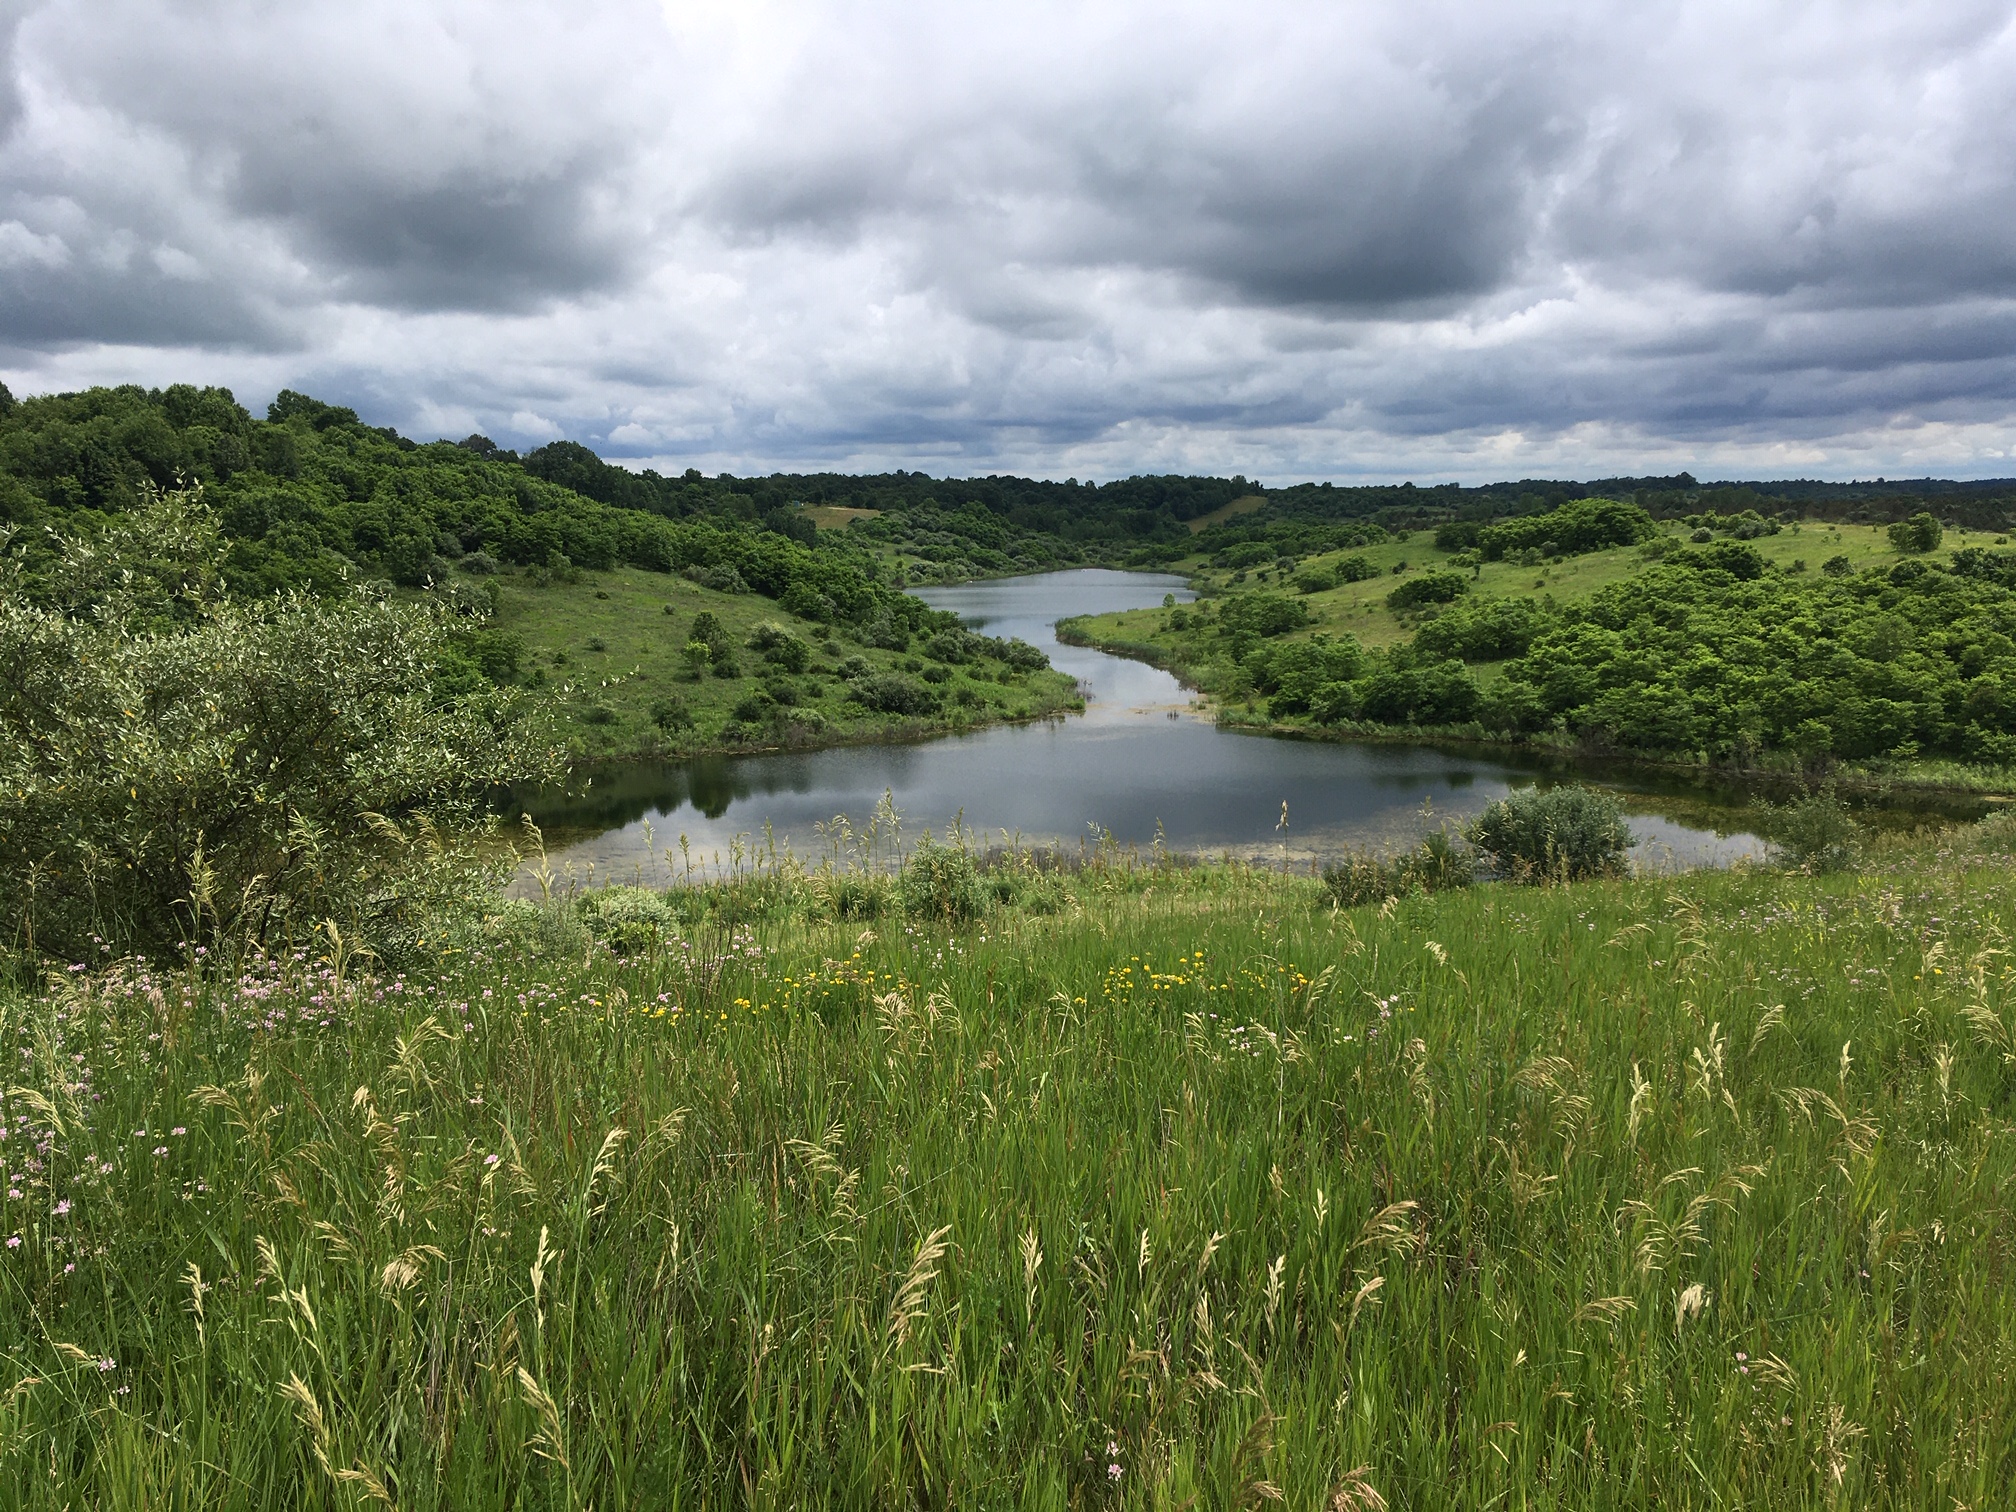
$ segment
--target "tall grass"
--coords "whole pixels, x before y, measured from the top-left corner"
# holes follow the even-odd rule
[[[0,1283],[0,1500],[28,1507],[1194,1506],[1945,1507],[2005,1505],[2016,1470],[2016,1302],[2011,1295],[2016,1009],[2008,1000],[2009,830],[1989,827],[1941,850],[1892,844],[1863,875],[1712,874],[1545,889],[1479,887],[1337,912],[1318,882],[1229,867],[1086,870],[1054,913],[997,905],[975,922],[831,921],[675,901],[666,930],[620,955],[566,933],[437,936],[433,963],[400,976],[342,948],[163,969],[102,963],[5,1003],[7,1231]]]

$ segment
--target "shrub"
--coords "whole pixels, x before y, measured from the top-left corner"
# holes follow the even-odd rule
[[[444,694],[439,674],[458,629],[439,603],[403,603],[364,595],[231,601],[215,594],[225,553],[215,523],[194,492],[152,498],[86,542],[55,540],[32,586],[17,555],[0,555],[0,793],[0,856],[0,925],[24,945],[86,959],[95,933],[119,948],[149,950],[234,932],[265,940],[305,935],[327,919],[390,940],[434,892],[486,875],[455,840],[488,785],[539,777],[555,766],[517,693],[480,682],[467,692]],[[392,828],[401,819],[418,821],[422,844]]]
[[[758,689],[738,701],[731,710],[731,719],[748,724],[758,724],[766,722],[777,705],[768,692]]]
[[[1516,551],[1538,548],[1552,542],[1560,554],[1575,555],[1620,545],[1634,545],[1655,536],[1658,529],[1647,512],[1635,504],[1605,499],[1587,498],[1567,503],[1552,511],[1500,521],[1481,530],[1477,543],[1487,560],[1496,560]]]
[[[937,709],[937,696],[931,689],[904,674],[891,672],[864,676],[857,679],[853,686],[853,695],[872,710],[886,714],[915,716],[929,714]]]
[[[1671,565],[1701,571],[1724,571],[1739,581],[1755,581],[1763,576],[1767,565],[1766,560],[1755,547],[1736,541],[1718,541],[1704,548],[1692,548],[1674,553],[1666,559]]]
[[[1491,662],[1524,655],[1546,622],[1541,611],[1525,598],[1474,599],[1458,604],[1418,630],[1412,644],[1416,651],[1442,658],[1453,657],[1469,662]]]
[[[1766,827],[1773,844],[1773,860],[1785,868],[1810,873],[1834,873],[1853,869],[1859,857],[1862,831],[1847,808],[1831,793],[1823,791],[1771,812]]]
[[[1357,685],[1361,716],[1380,723],[1436,725],[1459,724],[1474,718],[1482,698],[1474,677],[1462,662],[1454,660],[1416,664],[1403,659],[1380,666]]]
[[[1378,570],[1365,556],[1355,554],[1342,557],[1332,566],[1340,583],[1352,583],[1369,580],[1380,575]]]
[[[591,936],[618,955],[636,955],[654,951],[676,922],[663,895],[639,887],[619,886],[590,891],[577,906],[578,914]]]
[[[1390,592],[1386,600],[1389,609],[1397,611],[1432,604],[1449,603],[1469,592],[1469,582],[1461,573],[1447,571],[1428,571],[1409,580]]]
[[[501,565],[497,558],[487,552],[479,550],[471,553],[461,559],[459,565],[464,572],[473,575],[492,575],[499,571]]]
[[[813,886],[831,917],[844,921],[864,921],[880,918],[888,909],[894,889],[890,879],[864,873],[832,873],[815,879]]]
[[[1310,618],[1310,611],[1306,605],[1281,595],[1270,593],[1250,593],[1231,596],[1224,600],[1218,616],[1221,635],[1229,636],[1244,632],[1266,638],[1282,635],[1306,625]]]
[[[976,917],[985,909],[985,895],[974,859],[966,849],[939,844],[928,836],[907,859],[897,880],[897,892],[906,916],[946,922],[964,922]]]
[[[983,647],[988,654],[1016,671],[1031,672],[1046,670],[1051,666],[1046,653],[1019,638],[1011,638],[1005,641],[983,638]]]
[[[1498,873],[1522,881],[1581,878],[1618,872],[1633,838],[1617,799],[1578,785],[1516,792],[1488,807],[1464,829],[1464,838],[1490,858]]]
[[[1895,522],[1888,527],[1888,535],[1894,547],[1901,552],[1926,553],[1937,549],[1944,534],[1939,521],[1929,513],[1921,511],[1904,520]]]
[[[1338,578],[1333,569],[1317,567],[1308,569],[1298,574],[1294,580],[1295,587],[1304,594],[1311,594],[1331,590],[1338,586]]]
[[[690,566],[683,575],[701,586],[715,591],[732,594],[746,594],[752,590],[734,565]]]
[[[1838,554],[1824,561],[1820,570],[1825,576],[1837,578],[1847,576],[1852,572],[1852,564],[1847,556]]]
[[[1387,898],[1470,886],[1475,879],[1474,860],[1462,852],[1446,833],[1436,831],[1414,849],[1394,858],[1352,855],[1323,869],[1322,878],[1334,902],[1341,908],[1382,901]]]
[[[749,647],[760,652],[766,661],[788,673],[801,673],[810,664],[811,648],[807,643],[784,627],[772,621],[765,621],[756,626],[748,640]]]
[[[667,732],[691,726],[694,721],[690,708],[682,698],[669,696],[653,702],[650,712],[652,723],[659,729]]]
[[[615,724],[618,719],[618,711],[607,702],[598,701],[585,706],[580,717],[589,725],[606,726]]]

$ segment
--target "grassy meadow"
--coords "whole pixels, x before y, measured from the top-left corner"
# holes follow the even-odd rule
[[[578,574],[578,581],[539,583],[519,574],[499,577],[496,628],[518,639],[526,661],[553,694],[558,728],[572,752],[588,759],[896,739],[1001,720],[1038,717],[1079,705],[1073,680],[1054,671],[1020,672],[992,660],[940,665],[915,652],[892,652],[835,636],[830,627],[793,617],[768,597],[714,591],[676,575],[622,568]],[[943,703],[937,715],[891,718],[849,702],[841,664],[856,656],[875,673],[927,674]],[[737,648],[737,677],[723,678],[710,671],[695,676],[683,653],[696,616],[714,613]],[[813,648],[813,659],[801,674],[777,674],[747,642],[758,624],[780,625]],[[757,694],[771,703],[753,719],[737,719],[737,709]]]
[[[333,929],[315,952],[81,964],[0,999],[8,1061],[0,1298],[0,1500],[19,1507],[1188,1507],[1961,1508],[2007,1506],[2016,1475],[2016,1004],[2010,1001],[2013,825],[1880,844],[1861,873],[1816,877],[1742,871],[1537,888],[1488,885],[1339,911],[1316,879],[1229,866],[1095,864],[1066,877],[1007,862],[974,921],[935,921],[898,879],[787,867],[673,895],[511,905],[439,929],[418,959],[374,962]]]

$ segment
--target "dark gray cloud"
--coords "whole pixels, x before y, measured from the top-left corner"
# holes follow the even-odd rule
[[[1267,476],[1474,476],[1692,465],[1698,470],[2009,473],[2016,451],[2016,40],[2010,0],[1924,7],[1379,0],[1357,6],[1030,2],[1016,8],[623,0],[586,8],[536,0],[0,0],[0,366],[17,392],[101,380],[209,377],[251,394],[316,387],[404,428],[532,442],[563,434],[664,466],[913,465],[1091,474],[1192,466]]]

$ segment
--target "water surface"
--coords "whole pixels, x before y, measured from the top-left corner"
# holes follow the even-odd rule
[[[987,841],[1077,847],[1102,837],[1145,848],[1160,840],[1173,851],[1275,858],[1306,865],[1349,849],[1391,850],[1413,843],[1425,830],[1469,817],[1516,787],[1550,779],[1541,766],[1420,746],[1344,744],[1226,732],[1192,711],[1190,694],[1166,671],[1055,640],[1054,623],[1065,616],[1159,605],[1166,594],[1192,598],[1182,579],[1168,575],[1081,570],[922,590],[918,595],[992,635],[1021,636],[1078,679],[1088,698],[1085,714],[914,743],[634,765],[607,772],[583,795],[529,805],[557,842],[553,863],[582,881],[671,881],[687,868],[728,862],[741,836],[814,858],[823,846],[817,827],[842,814],[859,830],[888,793],[902,816],[906,841],[958,821]],[[1701,788],[1627,775],[1604,779],[1630,809],[1640,865],[1656,867],[1720,864],[1764,850],[1739,809]]]

